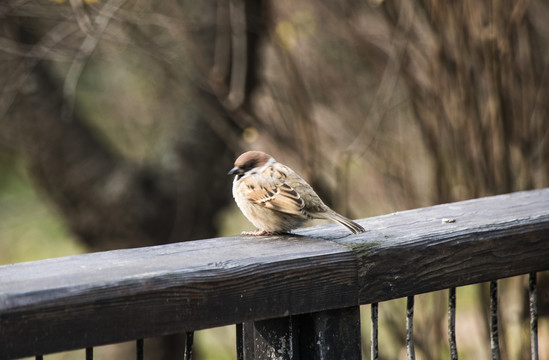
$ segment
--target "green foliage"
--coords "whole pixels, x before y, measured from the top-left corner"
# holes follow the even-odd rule
[[[17,160],[4,158],[4,161],[0,163],[0,264],[5,264],[56,257],[81,253],[85,250],[68,231],[63,225],[61,218],[43,196],[37,192],[37,188],[33,187],[23,168],[22,164]]]

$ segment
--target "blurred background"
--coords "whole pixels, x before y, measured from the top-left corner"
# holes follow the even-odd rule
[[[266,151],[301,174],[336,211],[357,219],[411,208],[548,186],[549,180],[549,58],[549,2],[541,0],[465,1],[406,0],[335,1],[189,0],[5,0],[0,3],[0,265],[94,251],[159,244],[234,234],[252,229],[232,202],[231,178],[226,175],[238,153],[252,149]],[[458,289],[457,341],[461,359],[490,357],[487,327],[488,291],[484,284]],[[502,315],[500,335],[503,359],[529,359],[526,293],[527,279],[521,277],[501,281],[501,300],[506,310]],[[420,359],[447,358],[446,321],[446,292],[418,296],[416,303],[416,353]],[[404,357],[404,304],[399,300],[380,304],[380,355],[384,360]],[[196,359],[234,359],[234,329],[227,327],[197,333]],[[175,359],[183,341],[175,336],[145,342],[147,359]],[[134,358],[132,345],[97,348],[96,359]],[[549,326],[544,316],[540,321],[540,358],[549,358]],[[546,316],[549,287],[540,288],[540,315]],[[369,306],[363,307],[365,357],[367,359]],[[82,358],[81,352],[46,357],[54,359]]]

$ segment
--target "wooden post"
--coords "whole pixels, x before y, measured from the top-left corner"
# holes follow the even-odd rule
[[[333,360],[345,359],[352,360],[361,359],[360,310],[359,306],[330,310],[288,317],[245,323],[243,327],[243,360],[267,359],[288,360],[306,359]]]
[[[336,360],[341,359],[352,360],[361,359],[360,306],[354,306],[352,307],[311,313],[298,316],[299,328],[299,346],[301,359]]]
[[[299,359],[296,325],[293,316],[246,323],[243,324],[243,360],[265,359],[280,360],[295,360]]]

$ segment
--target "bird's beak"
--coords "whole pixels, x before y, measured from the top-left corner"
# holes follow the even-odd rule
[[[242,169],[238,168],[239,167],[235,167],[231,169],[228,173],[228,175],[233,175],[237,174],[238,175],[242,174]]]

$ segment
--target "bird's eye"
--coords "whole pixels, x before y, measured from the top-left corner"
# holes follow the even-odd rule
[[[243,172],[247,172],[253,169],[254,167],[255,169],[255,164],[249,163],[248,163],[242,166],[242,168]]]

